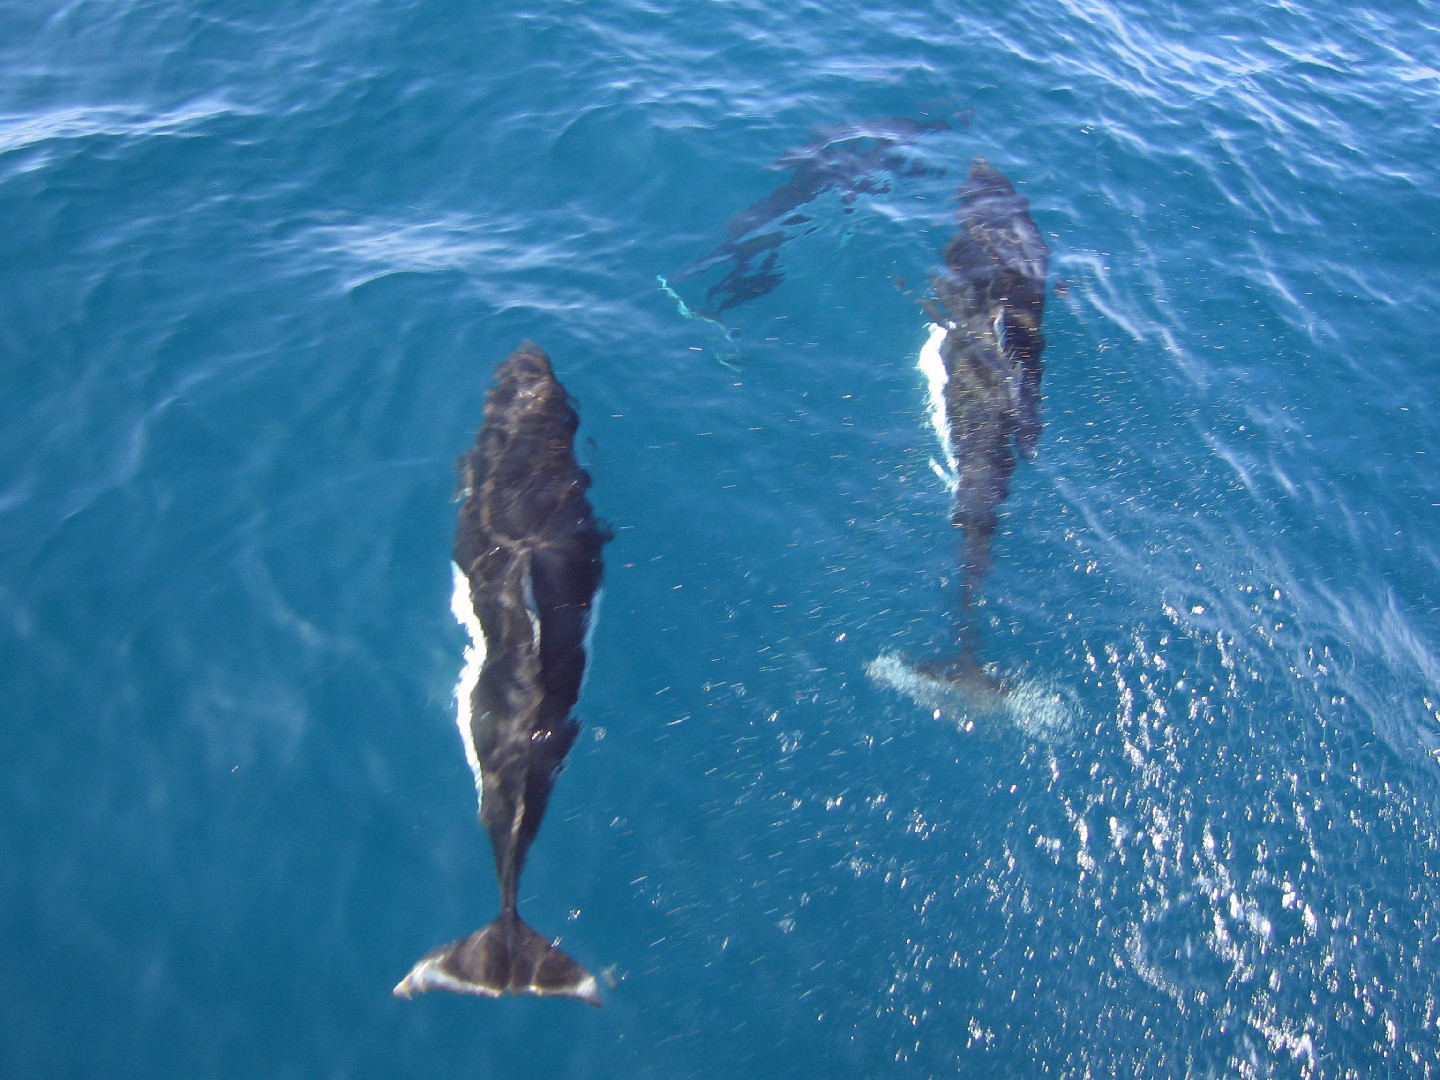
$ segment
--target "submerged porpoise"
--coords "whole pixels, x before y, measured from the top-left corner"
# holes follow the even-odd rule
[[[601,551],[611,534],[595,517],[586,493],[591,479],[573,454],[578,418],[544,351],[527,341],[497,371],[474,447],[460,460],[462,498],[454,542],[455,614],[472,636],[457,694],[458,724],[479,797],[479,817],[491,840],[500,888],[500,914],[489,926],[425,955],[393,990],[401,998],[435,989],[497,997],[507,993],[570,997],[598,1006],[601,1002],[595,977],[520,919],[517,910],[518,881],[556,780],[581,728],[571,712],[578,698],[587,662],[587,643],[602,575]]]
[[[674,276],[676,282],[725,268],[724,276],[707,289],[706,304],[714,311],[700,314],[714,321],[726,311],[767,294],[786,279],[779,265],[780,249],[788,240],[820,228],[818,221],[801,210],[827,192],[837,191],[846,214],[852,212],[860,195],[881,195],[890,191],[894,180],[944,172],[927,164],[912,148],[922,136],[952,128],[950,115],[919,121],[903,117],[889,117],[820,132],[818,139],[789,151],[769,167],[771,171],[791,170],[791,179],[762,199],[734,215],[727,224],[725,241]],[[962,125],[969,124],[967,113],[953,114]]]

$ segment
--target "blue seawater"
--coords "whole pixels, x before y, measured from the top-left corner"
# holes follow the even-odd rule
[[[1440,367],[1440,11],[1434,3],[1174,4],[1134,0],[945,4],[420,0],[77,0],[0,5],[0,762],[0,1076],[62,1078],[1065,1076],[1424,1077],[1440,1075]],[[493,367],[525,337],[544,345],[579,406],[596,507],[616,528],[577,745],[522,881],[522,911],[603,978],[606,1004],[390,995],[414,959],[493,916],[495,882],[452,712],[463,637],[448,611],[455,460],[472,437]],[[920,301],[954,226],[954,190],[977,155],[1013,179],[1053,250],[1040,459],[1017,469],[982,607],[985,658],[1037,690],[1036,705],[996,715],[897,692],[866,674],[878,656],[944,651],[958,559],[916,356],[926,332]],[[807,207],[814,226],[780,251],[786,282],[714,323],[687,318],[658,285],[723,240],[727,221],[785,181],[770,165],[823,129],[940,109],[972,118],[911,148],[929,170],[845,202],[834,190]]]

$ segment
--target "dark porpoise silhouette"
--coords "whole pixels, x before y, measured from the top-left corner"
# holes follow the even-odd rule
[[[480,799],[480,820],[490,837],[499,881],[500,914],[488,927],[424,956],[393,991],[402,998],[435,989],[497,997],[508,992],[570,997],[599,1006],[596,978],[521,920],[516,909],[518,881],[556,780],[581,727],[570,713],[578,698],[586,665],[587,640],[602,573],[601,552],[610,534],[594,516],[586,493],[590,477],[577,463],[573,444],[578,418],[542,349],[526,342],[498,369],[474,447],[461,459],[463,501],[455,532],[455,614],[473,638],[457,693],[459,726]]]
[[[736,214],[727,225],[725,241],[681,271],[674,280],[693,278],[728,265],[728,271],[706,291],[706,304],[711,317],[769,293],[785,279],[778,267],[779,249],[788,240],[819,228],[813,217],[797,211],[829,191],[838,191],[845,213],[852,212],[859,195],[887,193],[892,188],[893,178],[940,174],[943,170],[926,165],[910,148],[923,135],[953,127],[949,117],[920,121],[901,117],[872,121],[823,131],[817,140],[786,153],[769,167],[772,171],[793,170],[790,180],[764,198]],[[968,114],[958,113],[955,119],[968,124]]]
[[[978,675],[972,610],[978,588],[989,568],[999,509],[1008,496],[1017,453],[1029,461],[1035,457],[1041,429],[1039,410],[1044,337],[1041,331],[1049,250],[1029,214],[1027,200],[988,162],[977,158],[957,194],[959,230],[943,251],[944,269],[934,278],[934,298],[928,306],[934,323],[921,360],[931,379],[933,414],[949,464],[954,491],[952,522],[962,533],[961,656],[948,667],[956,678]]]

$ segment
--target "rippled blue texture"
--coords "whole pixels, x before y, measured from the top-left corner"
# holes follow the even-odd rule
[[[0,5],[0,762],[0,1075],[60,1077],[1440,1076],[1440,437],[1439,433],[1440,13],[1433,3],[1173,4],[1127,0],[991,5],[821,3],[82,0]],[[390,989],[422,952],[488,922],[497,897],[450,701],[464,636],[448,612],[455,459],[471,440],[492,368],[524,337],[545,345],[579,406],[596,507],[617,529],[577,745],[521,884],[526,918],[607,979],[605,1009],[540,1000],[392,999]],[[942,652],[957,562],[915,358],[926,332],[918,301],[953,228],[952,193],[977,154],[1015,181],[1053,250],[1041,457],[1017,470],[983,607],[986,656],[1066,703],[1068,724],[929,707],[866,676],[878,654]],[[681,313],[656,284],[719,243],[729,218],[785,180],[766,167],[822,127],[971,108],[971,126],[924,137],[915,152],[937,170],[844,207],[834,192],[814,203],[816,230],[785,245],[785,284],[726,315],[736,341]]]

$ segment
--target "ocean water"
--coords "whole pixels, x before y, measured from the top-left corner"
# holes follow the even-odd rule
[[[75,1],[0,5],[0,707],[0,1075],[18,1077],[1424,1077],[1440,1075],[1440,431],[1439,427],[1440,11],[1433,3],[1193,4],[1100,0],[993,5],[809,3]],[[448,611],[455,460],[470,442],[493,367],[525,337],[544,345],[577,403],[595,504],[616,530],[577,744],[522,881],[522,911],[602,978],[603,1010],[562,1001],[390,996],[420,954],[491,919],[497,893],[451,703],[465,636]],[[983,655],[1025,689],[1000,709],[946,695],[894,659],[943,654],[956,595],[956,550],[918,367],[928,277],[954,227],[954,190],[977,155],[1015,182],[1052,250],[1040,457],[1017,468],[981,607]],[[822,193],[778,256],[785,282],[711,320],[686,317],[657,276],[699,310],[706,298],[679,272],[725,239],[727,222],[786,181],[781,156],[840,126],[945,115],[957,121],[908,145],[917,169],[880,191]]]

